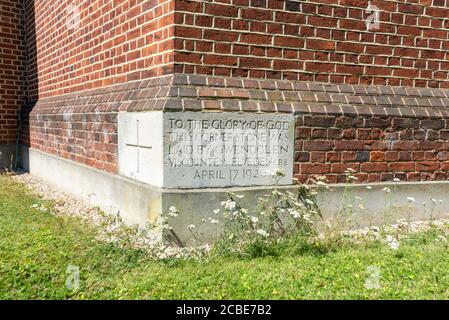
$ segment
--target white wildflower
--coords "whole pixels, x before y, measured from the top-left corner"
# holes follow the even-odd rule
[[[220,211],[220,209],[217,209],[213,210],[214,215],[215,214],[218,214]]]
[[[385,187],[381,190],[384,191],[386,193],[390,193],[391,191],[391,189],[387,187]]]
[[[192,230],[196,228],[197,227],[193,224],[191,224],[186,227],[188,230]]]
[[[293,209],[290,209],[288,210],[290,215],[295,219],[301,218],[300,217],[300,213],[297,211]]]
[[[259,219],[257,217],[253,216],[251,216],[251,222],[255,224],[259,222]]]
[[[177,217],[179,213],[179,212],[176,207],[172,206],[169,209],[169,213],[167,214],[171,217]]]
[[[269,235],[266,231],[262,229],[259,229],[255,232],[258,234],[264,237],[268,237]]]
[[[167,222],[167,218],[161,215],[157,217],[154,225],[156,228],[158,227],[162,229],[163,230],[171,230],[171,228],[169,224]]]
[[[219,221],[216,219],[214,219],[210,218],[209,220],[211,224],[219,224]]]
[[[399,182],[402,181],[398,178],[395,178],[394,177],[393,182]]]
[[[416,201],[414,197],[407,197],[408,202],[415,202]]]
[[[371,190],[372,188],[372,186],[366,186],[366,189]]]
[[[390,235],[389,234],[386,238],[386,240],[391,249],[396,250],[399,248],[399,243],[395,238]]]
[[[221,204],[226,210],[228,210],[232,211],[236,209],[236,202],[235,202],[231,200],[225,200],[227,201],[222,201]]]

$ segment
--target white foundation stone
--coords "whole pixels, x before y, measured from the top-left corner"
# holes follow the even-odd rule
[[[235,113],[189,112],[165,112],[128,113],[124,112],[119,114],[119,168],[121,174],[142,182],[165,188],[195,188],[274,185],[275,181],[272,176],[275,171],[282,170],[286,175],[279,180],[279,184],[291,184],[293,173],[294,145],[294,115]]]
[[[118,117],[119,169],[119,173],[123,175],[139,181],[161,187],[163,186],[163,161],[162,156],[163,150],[162,127],[163,123],[162,118],[162,112],[130,113],[120,112]]]

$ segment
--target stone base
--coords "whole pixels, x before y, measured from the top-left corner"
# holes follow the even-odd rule
[[[14,145],[0,145],[0,170],[3,169],[12,169],[15,163],[16,151],[16,146]]]
[[[245,196],[240,200],[243,207],[252,208],[259,197],[271,191],[274,187],[249,187],[182,190],[178,189],[161,189],[120,176],[107,173],[64,159],[53,156],[34,149],[23,148],[23,159],[29,159],[29,164],[24,165],[33,175],[43,178],[49,183],[92,206],[98,206],[109,214],[120,214],[126,223],[143,226],[162,212],[167,212],[170,206],[176,206],[182,214],[173,222],[174,229],[182,239],[190,239],[190,234],[185,227],[192,223],[198,226],[202,225],[201,220],[212,216],[213,210],[221,207],[220,202],[227,199],[227,192],[231,191]],[[382,183],[372,184],[369,190],[366,184],[350,185],[346,190],[347,203],[351,204],[354,211],[352,222],[359,227],[380,224],[384,221],[385,204],[387,200],[389,222],[402,218],[423,219],[430,219],[431,198],[443,199],[442,203],[435,207],[433,214],[434,219],[449,212],[449,202],[446,197],[449,192],[449,182],[403,182],[399,183]],[[345,186],[340,184],[331,185],[332,191],[326,191],[319,195],[319,203],[325,219],[331,219],[338,214]],[[200,228],[203,241],[208,242],[217,237],[219,229],[207,223]],[[282,186],[277,189],[295,191],[293,186]],[[361,211],[358,204],[362,204],[367,208]],[[386,187],[392,191],[388,194],[382,189]],[[408,197],[414,197],[416,202],[409,202]],[[427,202],[427,212],[424,208],[423,202]],[[359,196],[364,200],[357,200]]]

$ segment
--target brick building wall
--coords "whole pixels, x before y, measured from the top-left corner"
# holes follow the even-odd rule
[[[97,0],[93,1],[77,0],[27,0],[28,32],[34,33],[33,49],[36,57],[36,68],[30,69],[30,78],[36,79],[30,89],[32,96],[42,98],[75,92],[167,74],[173,72],[173,14],[174,0]]]
[[[447,120],[439,119],[422,119],[398,117],[382,117],[371,116],[367,117],[323,116],[303,116],[298,119],[299,126],[296,139],[297,146],[295,170],[296,176],[300,181],[305,182],[313,174],[325,175],[328,181],[335,183],[345,182],[347,176],[344,172],[349,169],[354,170],[358,183],[391,181],[395,178],[404,181],[447,180],[449,167],[449,124]]]
[[[300,1],[278,0],[220,0],[200,1],[180,0],[176,2],[175,72],[226,76],[298,80],[337,83],[448,88],[449,60],[449,3],[445,0],[345,0],[320,0]],[[366,20],[371,15],[367,10],[369,3],[379,9],[379,27],[367,30]]]
[[[118,173],[117,152],[117,111],[145,111],[160,110],[183,111],[286,112],[297,114],[295,166],[295,176],[302,181],[315,174],[325,174],[331,182],[342,182],[346,168],[355,169],[360,182],[375,182],[399,178],[403,180],[447,180],[448,156],[449,148],[447,144],[449,96],[449,48],[448,31],[449,3],[443,0],[371,1],[380,11],[380,24],[378,29],[368,30],[366,24],[368,0],[321,0],[303,1],[225,0],[195,1],[182,0],[124,1],[74,1],[80,13],[78,27],[71,32],[67,30],[67,12],[63,9],[73,2],[65,0],[54,1],[50,7],[42,0],[27,2],[28,82],[30,101],[37,100],[30,113],[29,136],[24,138],[33,148],[113,173]]]
[[[21,0],[0,0],[0,145],[11,145],[16,143],[17,131],[17,124],[18,120],[17,115],[24,98],[25,90],[25,50],[23,34],[23,9]]]
[[[30,131],[23,139],[31,147],[106,171],[117,172],[117,120],[118,104],[110,105],[106,108],[99,103],[88,109],[83,108],[78,104],[64,105],[64,109],[57,107],[50,109],[46,107],[54,96],[69,100],[68,96],[75,92],[77,98],[89,97],[89,90],[111,87],[173,73],[173,42],[174,0],[168,0],[114,0],[78,1],[62,0],[48,2],[43,0],[29,0],[27,4],[27,32],[34,41],[29,41],[30,55],[34,55],[34,61],[28,75],[31,101],[37,101],[31,112],[28,126]]]

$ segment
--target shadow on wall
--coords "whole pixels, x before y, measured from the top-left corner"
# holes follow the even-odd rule
[[[24,95],[22,106],[18,116],[20,125],[18,133],[18,146],[20,145],[28,147],[30,146],[30,130],[29,115],[38,100],[38,84],[37,61],[36,38],[35,13],[35,0],[23,0],[24,12],[24,20],[23,24],[24,28],[26,53],[26,72],[25,85],[26,89]],[[16,151],[16,167],[28,168],[28,155],[24,147],[21,151],[18,147]]]

